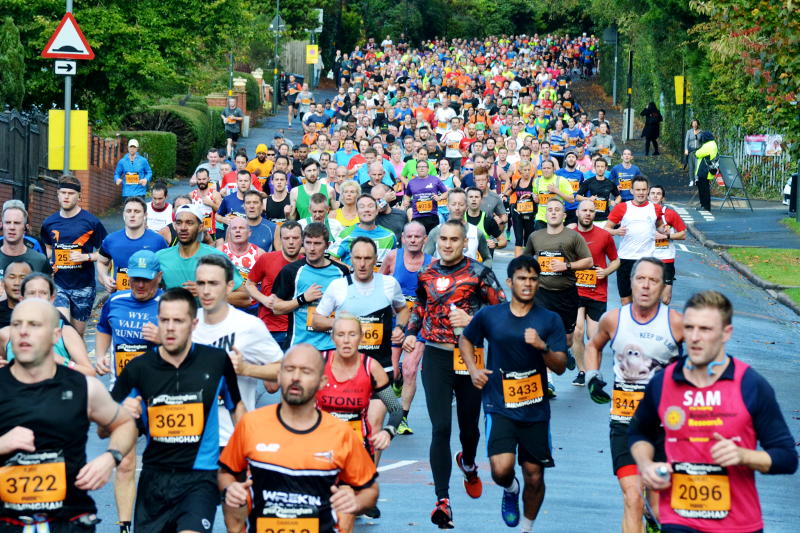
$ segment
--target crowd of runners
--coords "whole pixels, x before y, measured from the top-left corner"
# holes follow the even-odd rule
[[[596,72],[597,38],[547,36],[424,42],[417,49],[389,38],[338,56],[333,70],[339,93],[325,101],[289,77],[287,135],[257,146],[253,155],[236,148],[242,115],[233,100],[222,114],[228,138],[227,151],[212,149],[190,178],[192,194],[170,198],[167,186],[155,182],[134,138],[114,175],[123,195],[123,229],[109,234],[97,217],[80,207],[82,182],[67,175],[58,182],[59,210],[46,219],[37,238],[31,234],[25,204],[12,200],[3,203],[0,272],[5,297],[0,307],[0,530],[24,533],[94,531],[99,520],[90,493],[113,478],[118,525],[98,531],[211,532],[219,505],[228,533],[329,532],[358,530],[357,515],[379,518],[377,463],[396,437],[429,440],[433,509],[405,509],[445,530],[455,526],[449,483],[454,462],[469,498],[482,498],[483,483],[475,460],[483,426],[493,482],[502,489],[499,523],[531,533],[545,494],[545,469],[555,466],[550,438],[550,402],[557,394],[550,375],[568,373],[594,402],[609,404],[611,463],[623,497],[622,531],[757,533],[764,528],[753,473],[793,473],[798,466],[794,443],[770,385],[754,369],[724,351],[733,329],[731,303],[713,290],[693,294],[681,311],[669,307],[675,275],[676,242],[687,232],[678,214],[664,204],[666,190],[640,173],[628,148],[619,152],[603,110],[586,110],[571,92],[571,83]],[[86,457],[91,422],[109,447],[96,457]],[[499,249],[514,251],[502,282],[490,267]],[[92,359],[84,337],[97,300],[99,305]],[[420,371],[427,413],[410,413]],[[608,384],[599,370],[605,347],[614,364]],[[450,445],[454,405],[461,447],[454,455]],[[280,392],[278,403],[256,408],[262,392]],[[412,430],[414,417],[430,419],[431,435]],[[617,290],[623,307],[607,310],[609,290]],[[137,459],[136,442],[145,436],[144,453]]]

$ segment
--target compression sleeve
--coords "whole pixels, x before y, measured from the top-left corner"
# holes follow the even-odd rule
[[[386,407],[389,414],[389,419],[383,428],[392,428],[389,431],[393,438],[396,429],[402,420],[403,413],[402,406],[392,390],[391,387],[387,386],[379,390],[375,391],[378,397]]]

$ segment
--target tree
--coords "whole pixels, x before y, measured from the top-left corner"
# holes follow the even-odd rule
[[[24,79],[25,66],[24,61],[24,52],[20,38],[20,34],[11,17],[5,17],[4,22],[0,29],[0,105],[6,104],[13,108],[21,108],[25,92]]]

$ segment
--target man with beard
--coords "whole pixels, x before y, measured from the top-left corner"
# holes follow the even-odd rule
[[[196,182],[197,188],[191,191],[190,196],[194,205],[199,206],[202,217],[202,224],[203,230],[209,234],[213,241],[216,237],[217,226],[216,213],[222,202],[222,198],[219,192],[210,187],[210,178],[207,169],[198,169],[196,176]]]
[[[248,517],[249,529],[263,528],[267,531],[294,527],[322,533],[336,533],[336,513],[356,514],[374,506],[378,498],[377,471],[362,442],[349,425],[316,408],[316,393],[326,382],[323,360],[318,350],[307,344],[300,344],[293,347],[282,360],[278,378],[282,394],[280,404],[263,407],[245,415],[236,426],[227,446],[221,454],[218,481],[226,506],[237,508],[245,506],[252,495],[252,506]],[[258,446],[266,441],[271,444]],[[308,473],[314,471],[313,479]]]
[[[183,205],[176,210],[175,227],[177,233],[178,245],[158,251],[156,255],[162,270],[164,284],[167,289],[182,286],[191,292],[194,296],[198,295],[195,280],[195,272],[197,263],[200,258],[206,255],[215,253],[224,255],[220,250],[198,241],[198,236],[201,230],[202,215],[196,205]],[[250,299],[243,286],[243,281],[237,269],[234,273],[234,290],[228,297],[228,302],[237,307],[246,307],[249,303]]]
[[[290,195],[293,211],[297,213],[297,219],[305,218],[310,215],[309,206],[311,196],[317,193],[324,195],[328,199],[327,203],[335,209],[337,204],[335,197],[335,193],[329,186],[318,181],[319,173],[319,162],[309,158],[302,162],[302,172],[304,179],[304,183],[298,187],[292,188]]]

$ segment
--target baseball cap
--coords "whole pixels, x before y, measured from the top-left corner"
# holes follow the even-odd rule
[[[127,274],[129,278],[143,278],[153,280],[161,270],[159,262],[154,252],[150,250],[139,250],[129,257]]]
[[[188,212],[195,216],[201,223],[203,219],[203,215],[196,204],[184,204],[175,210],[175,216],[176,220],[180,214],[184,212]]]
[[[139,146],[139,144],[137,140],[135,139],[130,139],[128,143],[128,147],[129,147],[133,146],[138,148]]]
[[[257,153],[267,153],[268,151],[266,144],[261,143],[263,144],[258,144],[255,151]]]

